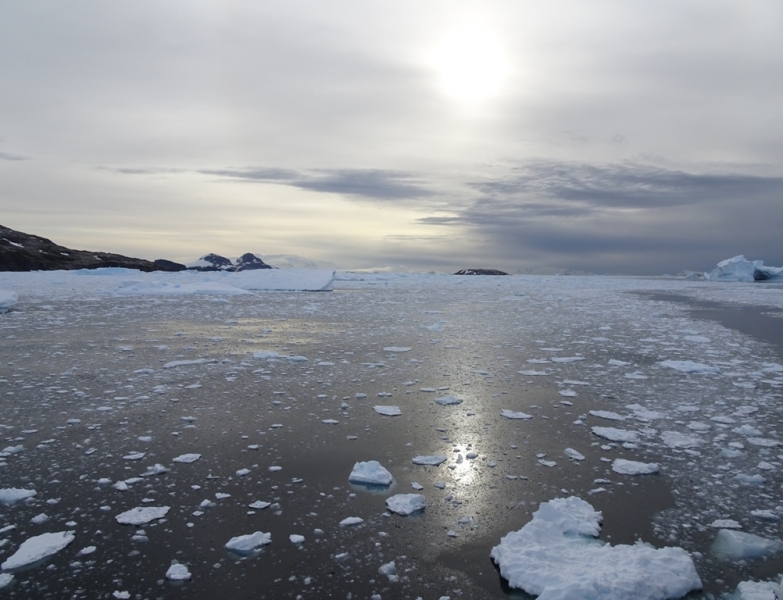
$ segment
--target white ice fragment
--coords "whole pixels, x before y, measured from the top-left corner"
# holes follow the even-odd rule
[[[0,573],[0,591],[10,585],[14,578],[14,575],[9,573]]]
[[[581,461],[585,460],[585,456],[579,452],[574,449],[570,448],[566,448],[564,452],[566,456],[574,460]]]
[[[54,533],[46,533],[29,538],[20,545],[16,552],[0,565],[3,571],[11,571],[19,569],[42,560],[57,553],[69,545],[75,537],[73,532],[67,531]]]
[[[384,347],[383,350],[387,352],[396,353],[402,353],[407,352],[411,350],[411,347],[393,346],[389,346],[391,347]]]
[[[424,489],[422,485],[417,482],[412,482],[411,485],[412,488],[418,491]]]
[[[256,501],[248,505],[250,506],[248,507],[258,510],[264,509],[272,505],[270,504],[272,503],[265,501]]]
[[[252,554],[261,547],[271,543],[271,533],[266,533],[258,531],[252,534],[241,535],[230,539],[224,546],[229,551],[243,556]]]
[[[388,486],[393,482],[393,478],[390,472],[377,461],[373,460],[364,462],[356,462],[349,476],[349,481],[353,483],[369,485],[377,485]]]
[[[301,535],[295,534],[291,534],[290,536],[289,534],[289,539],[293,544],[297,545],[301,544],[305,542],[305,537]]]
[[[558,393],[562,396],[567,397],[576,397],[577,393],[572,389],[568,388],[568,389],[561,390],[560,389]]]
[[[585,360],[585,358],[581,356],[574,356],[570,357],[552,357],[550,361],[557,363],[568,363]]]
[[[643,544],[610,546],[594,539],[600,531],[601,513],[579,498],[571,497],[566,499],[560,498],[542,504],[529,523],[520,530],[507,534],[491,552],[491,557],[499,566],[501,575],[508,580],[510,586],[523,589],[526,593],[553,600],[564,600],[574,598],[603,598],[615,600],[640,600],[682,597],[691,591],[701,589],[701,583],[690,556],[680,548],[668,548],[656,549]]]
[[[502,409],[501,412],[501,416],[510,419],[516,419],[523,420],[532,419],[533,416],[523,412],[515,412],[508,409]]]
[[[412,462],[417,465],[437,466],[441,464],[446,461],[446,457],[441,455],[431,455],[433,456],[418,455],[412,459]]]
[[[243,477],[251,473],[250,469],[244,468],[236,471],[236,475],[239,477]]]
[[[397,494],[386,499],[386,506],[389,511],[405,516],[407,516],[415,512],[423,510],[426,506],[424,496],[419,494]]]
[[[195,462],[201,458],[201,454],[193,453],[189,453],[187,454],[183,454],[178,456],[173,459],[173,462],[178,463],[184,463],[186,464]]]
[[[36,490],[13,488],[4,488],[0,490],[0,504],[10,504],[36,496],[37,494]]]
[[[595,426],[591,428],[592,433],[599,437],[616,442],[628,442],[635,443],[640,441],[639,433],[637,431],[627,430],[609,427],[601,427]]]
[[[689,360],[683,361],[668,360],[657,363],[661,366],[665,367],[689,374],[710,375],[716,375],[721,373],[720,368],[694,362]]]
[[[358,525],[364,522],[363,518],[355,517],[348,517],[339,522],[339,526],[344,527]]]
[[[122,457],[125,460],[139,460],[143,458],[145,456],[146,452],[132,452]]]
[[[781,444],[777,440],[766,438],[752,437],[747,438],[748,443],[758,446],[770,448],[776,447]]]
[[[329,425],[334,425],[339,424],[339,421],[334,419],[325,419],[321,421],[323,422],[321,423]]]
[[[460,404],[464,401],[452,395],[448,395],[441,397],[435,399],[435,402],[440,405],[445,406],[456,405]]]
[[[185,581],[191,579],[191,574],[186,565],[179,563],[175,563],[170,566],[165,575],[168,580],[175,581]]]
[[[115,517],[116,521],[121,524],[136,525],[142,525],[161,518],[165,517],[171,507],[165,506],[163,507],[137,507],[122,513]]]
[[[398,406],[388,405],[377,405],[373,407],[376,413],[385,416],[397,416],[401,415],[401,411]]]
[[[776,540],[772,540],[755,535],[728,529],[721,529],[717,534],[710,551],[719,558],[729,560],[756,558],[772,555],[783,551],[783,542]]]
[[[84,556],[92,554],[97,550],[96,546],[89,546],[82,548],[77,554],[81,556]]]
[[[163,369],[169,369],[178,367],[182,366],[199,365],[207,364],[211,363],[215,363],[218,361],[215,359],[207,359],[206,358],[202,359],[186,360],[172,361],[167,363],[163,365]]]
[[[660,466],[656,463],[646,463],[618,458],[613,461],[612,470],[618,473],[626,475],[645,475],[658,473],[660,470]]]
[[[766,478],[758,474],[751,475],[740,473],[734,476],[734,480],[735,480],[744,485],[761,485],[766,482]]]

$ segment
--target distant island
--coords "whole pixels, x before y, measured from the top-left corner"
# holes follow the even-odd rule
[[[76,250],[61,246],[46,238],[13,230],[0,224],[0,271],[37,271],[95,269],[112,267],[134,269],[146,272],[158,271],[175,272],[186,270],[207,271],[227,271],[234,272],[259,269],[274,269],[257,256],[251,253],[244,254],[234,263],[229,259],[216,254],[207,254],[196,261],[187,265],[164,259],[150,261],[111,253]]]
[[[499,270],[493,269],[462,269],[455,273],[455,275],[480,275],[503,276],[508,275],[508,273]]]

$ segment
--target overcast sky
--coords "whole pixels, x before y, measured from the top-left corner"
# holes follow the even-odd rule
[[[778,0],[534,1],[339,1],[48,1],[0,2],[0,225],[44,236],[69,247],[186,261],[207,253],[297,254],[346,268],[389,267],[397,269],[447,271],[470,266],[516,271],[573,269],[601,273],[654,274],[703,269],[736,254],[783,266],[783,3]]]

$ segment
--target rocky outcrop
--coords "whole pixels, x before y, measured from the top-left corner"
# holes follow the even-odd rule
[[[187,264],[187,269],[199,271],[219,271],[236,272],[248,270],[265,269],[272,269],[273,267],[265,263],[258,257],[251,253],[245,253],[239,258],[235,264],[228,258],[212,253],[201,257],[197,260]]]
[[[464,269],[455,273],[455,275],[508,275],[508,273],[499,270],[491,269]]]
[[[17,231],[0,225],[0,271],[34,271],[92,269],[107,267],[117,267],[135,269],[148,272],[155,271],[176,271],[185,269],[184,265],[164,260],[150,261],[111,253],[74,250],[56,244],[49,239]]]

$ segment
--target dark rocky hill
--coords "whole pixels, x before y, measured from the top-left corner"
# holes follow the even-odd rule
[[[508,275],[508,273],[499,270],[493,269],[464,269],[455,273],[455,275],[492,275],[496,276],[503,275]]]
[[[133,258],[111,253],[74,250],[56,244],[49,239],[17,231],[0,225],[0,271],[70,270],[83,269],[93,269],[105,267],[120,267],[148,271],[179,271],[185,269],[184,265],[165,260],[148,261],[143,259]]]

